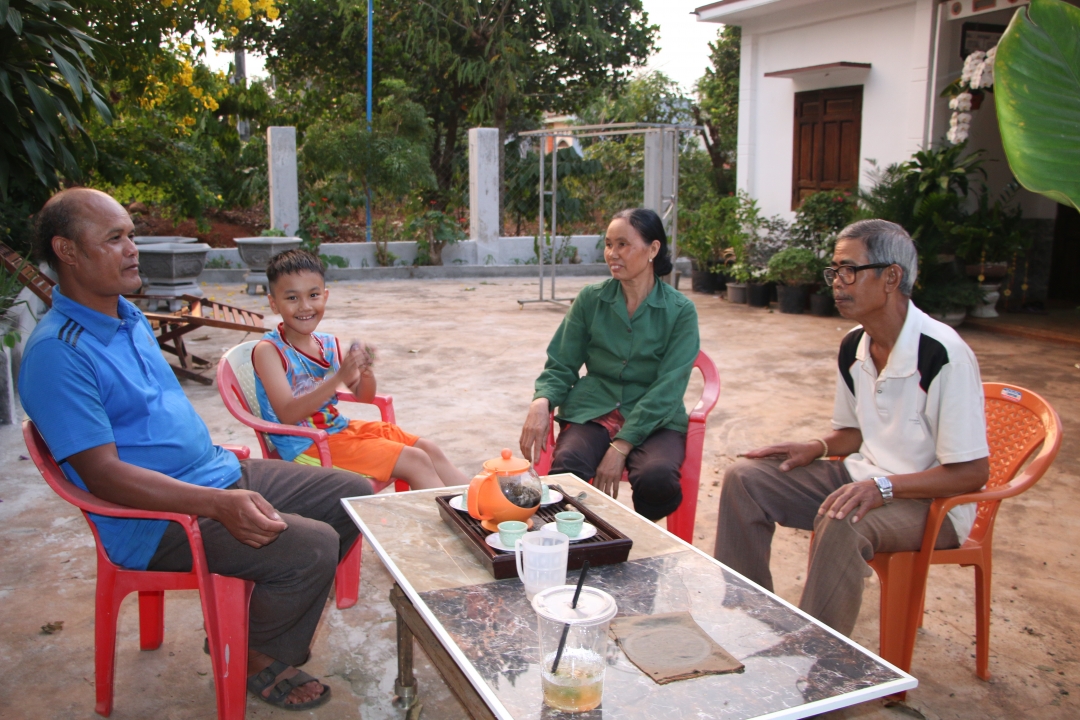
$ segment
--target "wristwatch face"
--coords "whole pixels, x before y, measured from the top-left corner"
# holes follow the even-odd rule
[[[874,481],[878,488],[882,496],[884,501],[889,502],[893,497],[893,490],[892,483],[885,477],[875,477]]]

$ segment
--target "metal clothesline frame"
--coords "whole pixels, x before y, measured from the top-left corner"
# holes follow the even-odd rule
[[[660,196],[661,218],[666,222],[670,216],[669,244],[673,270],[666,278],[670,285],[674,282],[674,263],[677,257],[677,235],[679,168],[679,133],[700,131],[700,126],[655,123],[629,122],[565,127],[519,132],[518,137],[540,137],[539,168],[538,255],[539,277],[539,295],[537,299],[518,299],[519,308],[523,309],[526,304],[546,303],[569,307],[575,298],[558,298],[556,292],[556,282],[555,241],[557,233],[557,141],[552,141],[551,162],[551,190],[545,190],[545,152],[546,138],[571,137],[575,139],[593,137],[641,135],[658,131],[661,136]],[[550,298],[544,298],[545,263],[544,256],[545,243],[552,249]],[[673,181],[671,194],[664,196],[663,189],[664,160],[670,161]],[[551,196],[551,240],[546,243],[545,226],[545,196]],[[664,158],[664,133],[674,133],[672,158]]]

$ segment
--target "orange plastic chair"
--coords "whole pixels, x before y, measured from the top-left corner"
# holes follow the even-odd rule
[[[713,362],[702,350],[693,364],[703,375],[704,385],[701,397],[689,415],[689,422],[684,460],[680,470],[680,481],[683,497],[681,504],[667,519],[667,530],[692,545],[694,531],[706,421],[707,417],[716,404],[720,394],[721,384],[717,368]],[[535,463],[535,468],[539,475],[546,475],[550,471],[556,439],[553,411],[549,420],[548,436],[540,456]],[[622,481],[628,481],[628,473],[624,471]]]
[[[28,419],[23,426],[24,439],[32,459],[48,484],[60,497],[79,508],[86,518],[94,537],[97,551],[97,573],[95,619],[95,669],[96,713],[106,717],[110,715],[113,703],[117,619],[122,600],[131,592],[138,592],[141,650],[156,650],[164,640],[164,590],[199,590],[210,653],[219,719],[241,720],[245,717],[248,643],[248,607],[254,583],[246,580],[214,574],[207,570],[200,529],[195,515],[138,510],[101,500],[75,486],[62,472],[35,426]],[[107,556],[89,513],[112,517],[167,520],[179,523],[185,529],[192,552],[193,567],[190,572],[162,572],[129,570],[113,564]],[[249,456],[248,447],[226,447],[242,459]]]
[[[992,548],[994,522],[1000,501],[1025,491],[1041,478],[1054,460],[1061,442],[1061,424],[1058,414],[1041,396],[1021,387],[999,383],[984,383],[985,408],[990,459],[990,477],[985,487],[977,492],[934,500],[929,512],[921,550],[917,552],[877,553],[869,564],[877,572],[881,587],[880,630],[880,656],[905,671],[910,670],[917,630],[921,626],[929,566],[933,564],[956,564],[975,567],[976,669],[979,678],[989,680],[988,668],[990,633]],[[950,508],[970,502],[978,502],[976,520],[969,536],[958,549],[934,550],[934,543]],[[1022,466],[1041,445],[1041,450],[1027,467]]]
[[[239,421],[254,430],[264,458],[279,459],[279,454],[268,434],[291,435],[308,438],[316,445],[322,467],[333,468],[326,431],[320,429],[269,422],[261,417],[255,389],[255,379],[251,356],[257,340],[242,343],[232,348],[220,359],[217,370],[217,386],[226,408]],[[355,543],[339,564],[335,580],[336,605],[340,610],[352,607],[358,601],[362,547],[362,537],[358,537]],[[390,423],[395,422],[392,396],[376,395],[371,404],[378,407],[382,421]],[[358,402],[352,393],[338,391],[337,398],[343,402]],[[396,491],[401,492],[411,489],[404,481],[394,480]],[[378,492],[391,484],[371,480],[373,491]]]

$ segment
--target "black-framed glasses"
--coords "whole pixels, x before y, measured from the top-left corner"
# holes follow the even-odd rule
[[[846,285],[852,285],[855,281],[857,272],[862,270],[871,269],[882,269],[890,266],[894,263],[875,263],[858,266],[842,265],[835,268],[831,267],[824,269],[823,274],[826,281],[831,286],[837,277]]]

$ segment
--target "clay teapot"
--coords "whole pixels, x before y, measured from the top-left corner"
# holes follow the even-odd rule
[[[499,522],[513,520],[524,521],[532,528],[531,517],[540,507],[542,488],[540,479],[528,460],[513,457],[510,449],[503,449],[500,457],[483,462],[483,470],[472,479],[467,495],[469,514],[474,518],[480,520],[483,527],[490,532],[497,532]]]

